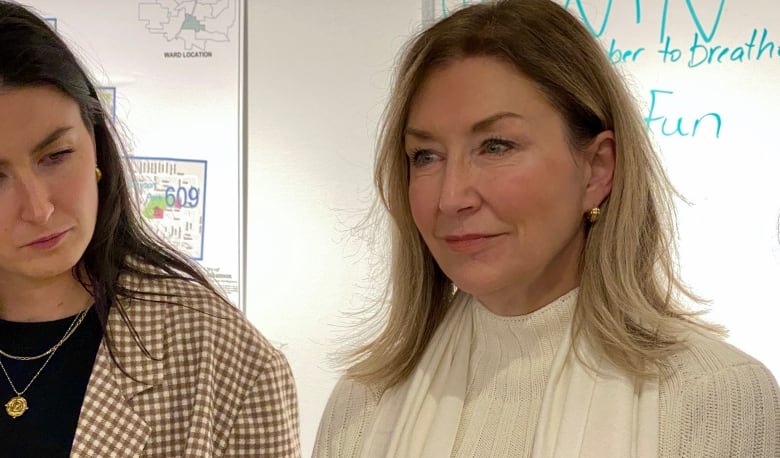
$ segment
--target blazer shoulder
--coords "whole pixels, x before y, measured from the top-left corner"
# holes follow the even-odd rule
[[[244,315],[237,307],[215,292],[194,280],[183,278],[140,278],[136,276],[129,276],[124,279],[126,287],[135,292],[132,298],[122,301],[128,316],[133,323],[164,322],[167,352],[186,351],[194,357],[208,355],[228,370],[237,369],[241,365],[240,373],[248,371],[247,376],[258,378],[261,371],[277,365],[286,358]],[[159,340],[159,336],[145,335],[142,331],[140,337],[145,341]],[[140,326],[140,329],[148,329],[150,326]]]
[[[204,344],[208,344],[214,351],[223,354],[228,359],[241,359],[249,356],[262,366],[275,365],[277,360],[285,359],[281,352],[256,328],[237,307],[204,286],[194,282],[183,280],[176,280],[174,286],[184,293],[179,304],[169,305],[169,322],[174,329],[179,328],[184,332],[192,333]]]

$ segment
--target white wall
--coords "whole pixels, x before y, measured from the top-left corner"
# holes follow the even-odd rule
[[[337,348],[334,338],[340,333],[340,312],[361,304],[366,275],[365,258],[355,253],[358,245],[345,231],[356,222],[370,203],[371,189],[370,170],[378,122],[387,92],[396,52],[421,23],[420,0],[380,1],[335,0],[331,1],[248,0],[248,145],[247,316],[273,342],[281,345],[291,364],[298,385],[304,455],[309,454],[322,410],[337,375],[328,369],[327,354]]]

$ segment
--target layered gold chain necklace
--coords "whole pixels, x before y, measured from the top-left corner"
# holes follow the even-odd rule
[[[27,399],[23,396],[40,374],[49,362],[55,353],[76,330],[80,325],[88,313],[89,308],[87,308],[76,315],[63,336],[56,344],[41,354],[29,356],[16,356],[0,350],[0,356],[19,361],[29,361],[47,357],[45,361],[24,388],[21,392],[17,389],[0,358],[0,368],[4,374],[16,396],[12,397],[5,405],[6,413],[13,418],[18,418],[28,410]]]

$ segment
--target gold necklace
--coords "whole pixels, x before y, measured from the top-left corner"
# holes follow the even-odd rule
[[[56,344],[46,351],[40,354],[31,356],[19,356],[10,354],[0,349],[0,355],[13,360],[25,361],[36,360],[44,357],[56,351],[75,331],[81,323],[85,315],[85,311],[81,311],[73,320],[63,336]]]
[[[13,418],[17,418],[24,414],[29,409],[26,398],[22,397],[49,362],[56,351],[79,326],[88,312],[89,307],[77,315],[66,332],[64,337],[47,352],[48,356],[42,365],[28,383],[23,390],[19,391],[15,386],[12,380],[2,362],[2,358],[0,358],[0,368],[4,374],[16,396],[12,397],[5,405],[6,413]],[[21,359],[26,357],[17,357]]]

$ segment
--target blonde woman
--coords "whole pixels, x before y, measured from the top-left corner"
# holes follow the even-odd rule
[[[392,255],[386,321],[378,336],[353,351],[349,367],[335,388],[322,419],[314,451],[316,457],[523,456],[643,456],[780,456],[780,393],[774,377],[761,363],[720,340],[717,328],[703,323],[681,306],[679,297],[695,298],[681,283],[674,269],[671,196],[672,192],[631,94],[588,31],[564,9],[550,0],[509,0],[472,6],[447,17],[415,38],[403,56],[382,132],[375,173],[377,188],[392,222]]]

